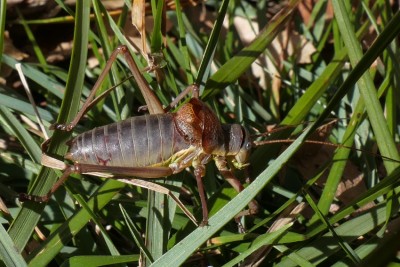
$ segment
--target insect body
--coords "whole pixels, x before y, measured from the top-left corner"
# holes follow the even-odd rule
[[[73,173],[109,173],[114,175],[133,176],[144,178],[156,178],[168,176],[181,171],[188,167],[193,167],[199,191],[203,212],[202,226],[208,223],[208,212],[202,179],[205,173],[205,164],[214,159],[217,167],[225,178],[237,191],[241,191],[243,187],[228,167],[229,163],[235,167],[240,169],[246,166],[252,144],[247,130],[239,124],[221,124],[217,117],[209,107],[199,99],[198,87],[194,85],[189,87],[180,94],[171,106],[189,93],[193,93],[191,100],[180,108],[174,113],[166,113],[161,104],[146,82],[128,51],[126,46],[120,46],[115,50],[79,113],[70,124],[55,124],[51,128],[66,131],[71,131],[87,111],[110,90],[98,97],[94,98],[96,92],[118,54],[122,53],[131,69],[145,99],[151,114],[130,118],[126,120],[97,128],[80,134],[69,142],[70,149],[65,158],[74,161],[73,165],[67,166],[57,163],[58,168],[64,170],[63,174],[46,196],[35,196],[24,194],[19,195],[21,200],[47,201],[57,188]],[[54,168],[56,164],[43,161],[43,165]],[[45,157],[46,148],[51,138],[42,145]],[[249,204],[250,208],[256,213],[256,205]]]
[[[133,117],[123,121],[97,128],[79,135],[70,142],[70,150],[65,158],[74,161],[76,168],[83,172],[99,171],[122,175],[137,175],[144,178],[156,178],[177,173],[193,165],[200,192],[203,209],[203,224],[207,223],[208,214],[201,179],[204,174],[205,166],[213,157],[219,168],[225,168],[227,159],[237,168],[243,168],[246,164],[251,148],[251,142],[247,130],[239,124],[221,124],[215,115],[203,102],[196,98],[192,99],[175,113],[156,114]]]
[[[70,142],[70,150],[66,158],[79,163],[109,166],[132,167],[140,167],[162,165],[168,167],[173,160],[173,155],[181,151],[188,149],[189,145],[178,132],[175,126],[174,119],[172,114],[168,114],[145,115],[144,116],[132,117],[126,120],[96,128],[79,135]]]
[[[93,129],[77,136],[70,143],[70,150],[66,158],[78,163],[119,167],[148,167],[153,166],[170,168],[172,173],[177,173],[190,166],[197,166],[202,167],[211,160],[213,156],[230,157],[235,167],[240,168],[245,167],[251,145],[247,130],[238,124],[221,125],[212,111],[200,100],[193,98],[189,103],[185,105],[175,113],[156,114],[133,117],[123,121]],[[149,178],[153,178],[150,174]]]

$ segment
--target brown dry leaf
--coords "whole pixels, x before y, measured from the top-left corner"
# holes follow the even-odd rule
[[[9,37],[9,32],[5,30],[3,39],[4,41],[4,49],[3,53],[14,58],[15,59],[19,61],[21,61],[26,58],[28,58],[28,55],[19,50],[14,46],[12,41]],[[0,81],[1,85],[6,83],[6,79],[10,74],[12,71],[12,69],[4,64],[1,65],[0,77]]]
[[[50,0],[28,0],[30,1],[24,0],[8,0],[6,1],[7,5],[7,9],[8,9],[20,4],[23,4],[26,9],[38,7],[44,6],[48,4],[48,2],[53,2]]]
[[[6,205],[1,197],[0,198],[0,211],[3,216],[10,218],[12,218],[9,210],[8,209],[7,205]]]
[[[306,205],[304,202],[298,203],[300,204],[293,203],[290,205],[281,213],[268,230],[267,233],[271,233],[277,231],[287,225],[292,223],[301,212],[305,209]],[[254,267],[258,266],[262,266],[264,260],[272,249],[272,245],[266,245],[261,247],[254,252],[243,261],[239,266],[250,266]]]
[[[286,30],[279,33],[268,48],[268,52],[273,56],[273,61],[268,57],[256,61],[256,63],[252,65],[252,71],[255,77],[260,79],[259,85],[265,89],[266,81],[271,78],[265,77],[265,68],[269,70],[270,74],[268,75],[273,77],[277,76],[278,70],[277,68],[282,68],[284,60],[291,56],[296,55],[298,65],[299,64],[303,64],[310,63],[312,60],[311,55],[316,52],[316,49],[312,43],[307,40],[302,36],[298,34],[288,27]],[[259,31],[257,22],[249,24],[249,22],[246,18],[238,17],[234,17],[234,24],[241,40],[244,44],[248,44],[255,38]]]
[[[304,0],[299,3],[298,8],[299,13],[302,18],[304,22],[307,26],[312,18],[312,12],[313,8],[316,4],[317,0]],[[329,21],[333,18],[333,8],[330,0],[328,2],[325,13],[325,19]]]
[[[153,28],[151,22],[151,27],[147,26],[147,21],[149,21],[144,18],[147,16],[151,16],[152,12],[151,8],[150,1],[142,0],[134,0],[132,4],[131,14],[132,18],[132,23],[136,29],[137,29],[141,36],[141,40],[142,48],[141,46],[142,54],[145,55],[148,53],[146,45],[146,30]],[[183,8],[184,7],[191,6],[195,6],[200,3],[205,2],[202,0],[184,0],[179,2]],[[167,10],[175,10],[176,8],[174,0],[166,0],[164,4],[164,12]],[[162,23],[165,24],[165,21]]]
[[[141,52],[143,55],[147,55],[146,38],[145,17],[145,0],[134,0],[132,4],[131,17],[132,15],[132,23],[139,33],[141,37]]]
[[[346,206],[360,195],[368,190],[364,182],[364,176],[358,169],[355,165],[350,162],[346,164],[342,179],[338,186],[336,193],[336,197],[340,200],[343,205]],[[359,213],[365,210],[367,210],[375,206],[373,202],[370,202],[358,209],[355,213]],[[334,213],[338,211],[334,205],[330,208],[330,212]]]
[[[61,42],[51,51],[47,54],[46,61],[50,63],[59,62],[65,60],[65,59],[70,57],[72,52],[72,39],[71,41]]]
[[[121,9],[125,4],[126,3],[122,0],[101,0],[101,2],[107,11],[108,10],[112,10]]]
[[[205,0],[181,0],[180,3],[181,7],[195,6],[201,3],[205,2]],[[164,3],[168,11],[169,10],[174,10],[176,9],[175,0],[166,0],[165,3]],[[150,2],[149,0],[147,1],[146,10],[146,15],[151,14],[151,8],[149,2]]]
[[[19,61],[21,61],[26,58],[28,57],[28,55],[19,50],[13,45],[12,41],[9,36],[9,32],[5,30],[4,35],[4,54],[8,55]]]
[[[300,173],[303,178],[307,179],[314,176],[319,169],[331,161],[336,148],[332,146],[321,144],[304,144],[299,150],[292,159],[289,164]],[[335,196],[341,203],[341,205],[347,205],[367,190],[364,180],[364,176],[352,162],[348,161],[345,167],[342,178],[338,186]],[[331,131],[334,125],[332,123],[322,126],[311,136],[309,140],[313,140],[325,142]],[[321,178],[317,181],[316,185],[321,188],[324,187],[329,171],[329,169],[324,172]],[[330,212],[335,213],[341,208],[337,204],[333,204],[330,209]],[[374,203],[369,203],[356,211],[356,213],[374,206]]]

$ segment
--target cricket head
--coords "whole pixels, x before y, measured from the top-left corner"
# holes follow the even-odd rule
[[[252,142],[250,138],[250,135],[248,131],[245,127],[241,126],[242,134],[242,140],[241,145],[239,151],[235,156],[235,160],[233,163],[237,169],[242,169],[250,164],[248,162],[250,155],[252,146]]]
[[[252,144],[248,130],[244,127],[238,124],[226,124],[222,126],[226,135],[226,146],[228,147],[228,151],[227,155],[230,156],[232,164],[238,169],[242,169],[249,165],[248,162],[252,146]]]

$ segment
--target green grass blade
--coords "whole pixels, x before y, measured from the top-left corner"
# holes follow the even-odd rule
[[[86,62],[87,48],[87,41],[89,21],[89,10],[90,6],[88,1],[83,1],[77,4],[76,22],[80,31],[76,31],[74,42],[74,49],[71,63],[69,79],[67,83],[64,99],[59,117],[57,122],[62,122],[71,121],[77,112],[80,102],[80,90],[82,89],[85,64],[81,62]],[[23,207],[9,229],[9,234],[13,239],[17,248],[22,251],[29,239],[40,217],[40,214],[44,207],[44,204],[34,203],[24,203]],[[56,180],[55,173],[47,168],[42,168],[38,176],[38,182],[30,193],[37,195],[43,195],[47,193]],[[64,144],[67,135],[62,133],[54,133],[53,140],[49,148],[49,152],[63,155],[66,151],[66,145],[61,146],[58,144]]]
[[[183,16],[180,4],[180,0],[175,0],[176,10],[176,15],[178,24],[179,34],[179,49],[181,54],[183,54],[182,58],[184,63],[180,65],[184,66],[184,68],[186,75],[187,83],[192,85],[193,81],[193,76],[190,70],[190,57],[187,45],[186,38],[185,40],[186,33],[185,26],[184,28]],[[170,44],[167,44],[169,47],[170,48]],[[168,38],[167,41],[168,43]]]
[[[360,207],[361,207],[372,201],[377,200],[381,196],[386,194],[395,188],[399,186],[398,178],[400,174],[400,168],[398,168],[388,176],[382,181],[374,187],[366,192],[360,195],[358,198],[351,202],[328,220],[332,224],[336,223],[347,216],[351,215],[354,212]],[[308,234],[309,237],[312,237],[324,230],[325,228],[321,225],[313,228],[311,230]]]
[[[274,20],[271,20],[267,27],[261,31],[259,35],[253,40],[251,44],[243,49],[236,55],[228,61],[213,75],[207,81],[205,90],[202,95],[203,100],[209,98],[218,91],[235,82],[250,66],[272,41],[276,36],[285,26],[290,17],[290,16],[297,6],[299,2],[298,0],[291,0],[288,4],[282,11],[275,15]]]
[[[41,158],[41,150],[37,143],[23,126],[20,122],[6,107],[0,106],[0,117],[2,122],[11,130],[21,143],[31,158],[35,163],[40,164]]]
[[[167,239],[172,222],[168,220],[170,217],[166,205],[163,203],[168,203],[167,196],[161,193],[150,190],[148,192],[148,208],[146,228],[146,232],[147,248],[150,252],[154,259],[154,260],[160,258],[164,254],[167,249]],[[150,264],[149,260],[145,264]]]
[[[224,0],[221,4],[216,21],[215,20],[214,26],[211,33],[210,38],[207,43],[201,63],[199,69],[198,75],[196,80],[196,84],[201,84],[204,78],[207,69],[211,63],[220,34],[224,19],[225,18],[229,2],[229,0]]]
[[[374,229],[375,227],[384,223],[385,221],[385,217],[386,209],[384,205],[379,205],[367,213],[362,215],[335,228],[335,232],[339,235],[343,237],[346,242],[350,242]],[[317,265],[324,261],[328,256],[337,251],[340,247],[334,240],[333,234],[329,232],[313,241],[310,246],[298,249],[294,253],[316,265]],[[277,266],[296,266],[298,265],[286,256]]]
[[[39,45],[37,43],[35,37],[30,28],[19,9],[20,8],[16,8],[17,13],[19,17],[19,20],[23,27],[26,33],[26,34],[33,46],[34,51],[39,62],[42,66],[44,69],[46,73],[47,71],[47,63],[45,58],[41,50]]]
[[[4,42],[5,38],[4,37],[5,32],[6,16],[7,5],[7,1],[0,1],[0,33],[2,37],[1,39],[0,37],[0,60],[1,60],[3,56]],[[0,71],[1,69],[1,64],[0,66]]]
[[[34,110],[32,106],[28,101],[28,100],[18,95],[13,94],[8,90],[3,91],[1,84],[0,87],[0,106],[6,107],[9,108],[26,115],[35,116]],[[37,108],[39,113],[39,114],[44,121],[54,121],[55,117],[49,111],[39,107]]]
[[[332,235],[332,237],[336,239],[340,247],[344,250],[347,255],[352,261],[355,264],[360,263],[361,260],[355,252],[348,243],[344,241],[342,237],[337,233],[336,232],[334,228],[329,222],[329,221],[322,213],[318,208],[317,206],[309,194],[310,193],[306,193],[305,197],[307,201],[316,214],[329,230]]]
[[[154,26],[151,38],[151,52],[154,53],[161,51],[163,43],[163,36],[162,31],[163,31],[162,27],[166,25],[163,25],[163,18],[165,1],[155,0],[157,1],[152,1],[153,12],[154,22]]]
[[[252,245],[246,252],[241,254],[237,257],[224,265],[223,266],[223,267],[234,266],[239,263],[263,246],[271,244],[282,235],[292,226],[292,222],[275,231],[274,232],[261,235],[255,239]]]
[[[147,255],[147,265],[162,266],[205,264],[214,266],[233,265],[241,261],[253,260],[252,252],[265,243],[273,246],[260,265],[295,266],[330,265],[340,266],[369,261],[369,257],[386,258],[386,262],[395,261],[396,242],[385,242],[385,236],[396,238],[391,227],[397,223],[398,213],[399,168],[388,174],[382,172],[381,160],[372,152],[379,137],[370,128],[371,118],[367,116],[358,89],[366,90],[356,84],[365,71],[369,71],[374,83],[379,89],[376,97],[382,107],[392,140],[399,141],[398,106],[400,68],[398,38],[400,31],[400,16],[388,1],[368,2],[346,2],[346,9],[355,12],[330,14],[330,3],[319,2],[306,11],[297,8],[300,1],[293,0],[286,3],[231,1],[207,1],[202,5],[188,7],[187,2],[175,0],[177,10],[163,2],[167,10],[167,31],[161,35],[162,11],[160,1],[152,0],[153,17],[145,19],[157,19],[153,41],[159,44],[165,36],[167,43],[162,52],[150,57],[158,67],[155,72],[142,73],[165,106],[197,76],[206,93],[201,95],[222,123],[240,123],[253,134],[266,132],[272,124],[297,124],[278,133],[274,131],[270,136],[257,136],[257,141],[283,139],[305,127],[304,121],[314,121],[303,135],[279,157],[281,143],[260,145],[251,154],[249,172],[236,170],[236,177],[253,179],[255,184],[244,184],[245,190],[239,194],[225,181],[213,162],[207,164],[204,182],[210,216],[210,226],[197,229],[169,197],[151,198],[160,205],[146,204],[149,190],[87,175],[74,174],[47,204],[25,203],[22,208],[14,200],[15,192],[25,192],[27,186],[43,196],[61,172],[41,167],[31,159],[40,157],[39,138],[29,132],[31,125],[22,115],[36,122],[30,104],[18,93],[19,85],[12,69],[4,75],[5,84],[0,84],[0,194],[10,213],[4,212],[1,219],[4,227],[9,224],[8,233],[17,250],[9,252],[0,248],[0,254],[11,264],[78,266],[139,264],[139,256]],[[82,22],[81,0],[77,8],[56,0],[57,8],[62,10],[55,19],[12,20],[3,7],[1,20],[16,48],[31,55],[22,64],[24,73],[41,107],[40,111],[47,127],[61,113],[59,120],[68,120],[70,106],[79,106],[102,70],[110,52],[116,45],[124,44],[128,46],[140,69],[144,68],[147,58],[134,49],[139,36],[132,34],[127,11],[132,1],[124,0],[124,6],[109,11],[108,4],[92,1],[93,13]],[[89,19],[94,29],[88,31],[90,59],[74,53],[72,61],[79,55],[80,74],[85,76],[84,81],[66,66],[66,62],[48,63],[46,68],[30,61],[34,55],[35,38],[45,54],[55,44],[60,44],[57,38],[43,39],[42,29],[64,27],[75,30],[79,40]],[[144,115],[136,107],[146,104],[133,78],[119,85],[125,96],[114,100],[108,97],[96,105],[78,124],[73,135],[114,122],[120,117]],[[328,116],[341,118],[328,137],[333,142],[361,148],[357,151],[341,148],[332,155],[332,149],[321,148],[325,162],[312,158],[306,172],[297,162],[309,145],[304,145],[297,155],[292,154],[317,126],[326,122]],[[168,178],[164,185],[175,193],[197,218],[201,218],[200,202],[192,167],[181,173]],[[312,192],[314,214],[299,214],[294,224],[277,236],[265,232],[289,206],[304,200],[304,192]],[[357,65],[348,64],[348,39],[344,45],[343,36],[354,35],[353,27],[358,31],[356,45],[363,44],[364,54]],[[260,206],[260,213],[240,218],[246,234],[240,233],[233,217],[255,196]],[[126,62],[119,57],[113,71],[102,85],[108,89],[113,81],[130,75]],[[61,160],[65,150],[64,141],[71,138],[56,131],[50,153]],[[23,31],[23,22],[32,32],[31,44],[15,38],[15,28]],[[1,59],[5,71],[19,62],[6,50]],[[344,35],[334,17],[350,17],[351,25],[342,22],[348,29]],[[67,95],[60,110],[65,84],[68,84]],[[342,192],[352,194],[356,191],[360,194],[350,200]],[[36,225],[45,236],[43,240],[39,232],[31,233]],[[79,18],[74,28],[75,9]],[[63,44],[73,39],[64,35]],[[76,89],[74,98],[70,97],[72,87]],[[23,249],[28,252],[20,262]],[[144,244],[152,244],[151,253]],[[75,50],[87,49],[85,44]],[[377,249],[382,245],[384,253]]]
[[[107,28],[103,20],[109,21],[110,17],[108,16],[104,16],[101,14],[108,14],[101,2],[97,1],[93,1],[93,7],[96,19],[97,27],[99,30],[99,37],[101,45],[104,51],[104,58],[107,60],[101,60],[103,70],[108,59],[115,48],[111,43],[108,36]],[[116,120],[126,119],[129,113],[128,109],[124,109],[125,105],[125,95],[123,90],[118,86],[115,90],[110,93],[113,102],[113,106],[116,113]],[[101,85],[103,89],[98,91],[97,95],[101,94],[105,90],[118,84],[121,82],[119,78],[118,72],[116,64],[113,64],[111,68],[111,72],[109,76],[109,83],[104,81]]]
[[[201,227],[197,228],[172,248],[160,258],[155,261],[151,266],[162,266],[179,265],[183,263],[191,254],[237,214],[254,198],[261,189],[265,187],[290,158],[310,133],[310,128],[297,139],[264,171],[247,187],[213,216],[209,220],[209,226]]]
[[[63,98],[63,88],[64,86],[54,79],[55,78],[48,75],[47,75],[31,66],[27,64],[22,63],[21,65],[24,75],[30,79],[34,81],[44,88],[45,88],[50,92],[56,96],[61,99]],[[7,55],[3,55],[2,62],[6,64],[8,66],[14,69],[15,69],[15,64],[20,63],[18,61]]]
[[[125,209],[120,204],[121,213],[122,211],[125,221],[126,221],[129,228],[130,232],[134,239],[136,244],[140,249],[143,254],[146,258],[148,262],[152,263],[154,261],[153,257],[150,252],[147,248],[144,240],[142,239],[141,234],[135,225],[132,221]]]
[[[101,232],[102,236],[104,239],[109,253],[114,256],[120,255],[119,251],[113,243],[110,237],[108,232],[103,225],[99,216],[95,214],[93,207],[93,206],[88,205],[88,204],[80,195],[76,194],[75,196],[75,200],[79,203],[82,208],[82,214],[86,213],[90,216],[90,220],[97,225],[97,226]]]
[[[5,229],[4,229],[3,225],[0,225],[0,261],[7,266],[13,267],[11,266],[20,267],[27,266],[27,265],[23,257],[20,253],[16,248],[12,240]]]
[[[370,74],[366,71],[362,76],[358,82],[358,86],[360,89],[360,94],[362,95],[372,127],[377,138],[378,145],[382,154],[392,159],[400,160],[400,157],[398,153],[393,139],[389,130],[379,101],[377,96],[375,87]],[[362,56],[361,44],[357,41],[345,6],[338,1],[333,1],[333,5],[335,12],[335,16],[338,22],[339,28],[342,34],[346,46],[349,52],[350,50],[349,57],[353,66],[358,65]],[[383,161],[389,173],[394,170],[399,164],[385,160]],[[399,31],[398,22],[396,28],[390,28],[391,31]]]
[[[108,266],[127,263],[125,264],[132,264],[132,262],[136,262],[140,259],[138,255],[132,255],[110,256],[103,256],[91,255],[87,255],[85,256],[78,256],[72,257],[65,262],[60,266],[65,267],[70,267],[93,266]]]
[[[319,210],[325,215],[327,214],[332,203],[334,199],[338,186],[340,182],[351,151],[348,147],[352,147],[356,133],[356,129],[357,129],[361,122],[361,118],[360,114],[364,111],[365,105],[361,98],[354,110],[354,114],[349,122],[348,126],[343,136],[343,143],[342,143],[345,147],[341,148],[336,152],[332,161],[333,163],[323,191],[318,205]]]
[[[45,266],[60,252],[64,245],[70,241],[88,222],[91,218],[91,213],[89,213],[87,209],[82,208],[66,221],[55,231],[30,255],[29,262],[29,266]],[[111,179],[105,182],[98,190],[96,194],[87,202],[87,206],[92,212],[100,210],[117,194],[120,189],[124,187],[124,184]]]

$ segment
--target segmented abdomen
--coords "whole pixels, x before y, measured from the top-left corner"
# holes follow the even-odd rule
[[[72,140],[70,146],[70,150],[66,157],[71,160],[76,162],[89,164],[126,167],[140,167],[149,166],[166,161],[177,152],[190,146],[177,131],[175,125],[173,115],[169,113],[164,114],[148,115],[133,117],[126,120],[96,128],[79,135]]]

